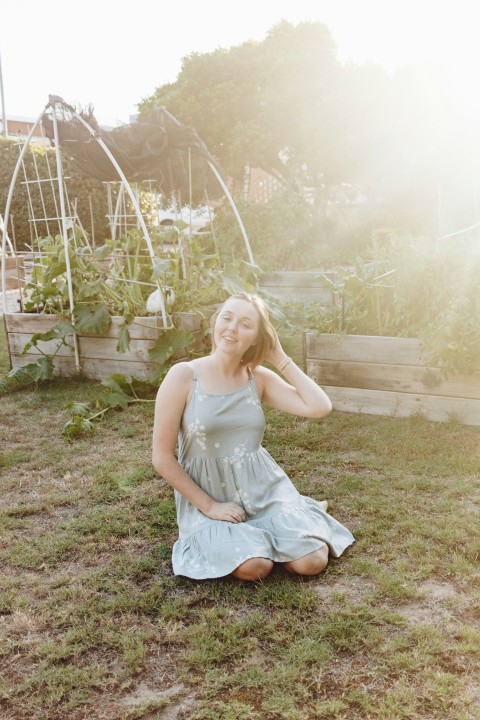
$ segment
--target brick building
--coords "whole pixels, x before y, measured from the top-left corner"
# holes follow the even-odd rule
[[[36,118],[20,116],[6,115],[7,133],[8,137],[18,137],[23,139],[27,138],[32,128],[36,122]],[[32,141],[43,143],[47,143],[49,141],[44,136],[42,126],[38,125],[32,137]],[[3,121],[0,116],[0,134],[4,135]]]
[[[234,182],[230,179],[226,180],[230,190],[235,197],[241,196],[246,200],[257,203],[266,203],[271,199],[274,194],[282,189],[282,182],[261,168],[252,167],[249,165],[245,165],[242,182]]]

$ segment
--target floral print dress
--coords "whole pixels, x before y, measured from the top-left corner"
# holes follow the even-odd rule
[[[247,516],[247,521],[236,523],[210,519],[179,493],[175,491],[179,537],[173,548],[172,560],[174,573],[196,579],[215,578],[228,575],[249,558],[262,557],[278,562],[295,560],[328,544],[330,553],[337,558],[355,540],[349,530],[325,512],[315,500],[300,494],[286,474],[261,445],[265,427],[265,418],[252,373],[247,385],[237,391],[220,395],[204,393],[199,384],[193,361],[193,389],[183,415],[179,436],[178,461],[196,483],[218,502],[234,502],[243,507]]]

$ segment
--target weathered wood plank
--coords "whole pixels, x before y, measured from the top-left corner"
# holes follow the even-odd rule
[[[93,380],[101,380],[115,373],[120,373],[128,377],[136,377],[142,379],[146,379],[150,377],[155,367],[154,363],[134,362],[133,361],[123,362],[113,358],[107,359],[97,359],[93,358],[87,359],[82,358],[81,363],[82,367],[81,371],[81,375]],[[72,377],[76,375],[75,362],[73,357],[57,356],[54,360],[55,373],[60,376],[67,377]],[[31,355],[12,356],[12,367],[21,367],[35,360]]]
[[[277,271],[266,273],[259,279],[259,287],[274,297],[284,304],[294,302],[303,304],[318,303],[319,305],[330,306],[333,300],[332,289],[323,275],[331,279],[335,276],[333,272],[323,272],[319,271],[287,271],[283,272]]]
[[[358,335],[347,335],[323,334],[308,330],[305,334],[305,350],[307,358],[338,361],[346,361],[391,364],[397,365],[401,364],[423,366],[425,362],[423,356],[421,343],[418,339],[412,338],[382,337]]]
[[[31,334],[9,333],[8,338],[8,342],[11,355],[21,355],[25,346],[31,339]],[[42,352],[51,355],[57,351],[58,341],[48,341],[46,342],[41,342],[40,345]],[[63,345],[58,349],[58,354],[65,357],[73,355],[73,337],[71,337],[66,339],[69,346]],[[40,355],[40,351],[36,348],[32,346],[24,355],[29,356],[31,362],[32,355],[36,356]]]
[[[260,287],[283,303],[295,302],[304,304],[315,303],[326,306],[330,306],[332,302],[332,294],[328,289],[318,288],[306,288],[284,287],[284,288],[261,286]]]
[[[102,336],[83,333],[78,336],[79,357],[83,375],[92,379],[102,379],[115,372],[142,378],[150,377],[155,366],[150,357],[149,350],[156,339],[161,336],[163,330],[161,317],[153,316],[137,319],[129,327],[131,337],[129,351],[120,354],[116,349],[118,331],[122,318],[113,318],[107,332]],[[18,367],[34,361],[39,357],[39,350],[33,347],[22,355],[23,348],[31,339],[32,334],[46,332],[59,321],[60,317],[39,314],[13,313],[4,316],[11,367]],[[56,352],[54,363],[56,373],[67,376],[76,374],[75,359],[73,347],[73,336],[66,338],[68,345],[61,345],[58,349],[58,341],[40,342],[42,352],[51,355]],[[178,324],[192,331],[193,339],[192,350],[200,352],[203,345],[203,334],[196,329],[200,326],[202,318],[201,314],[179,313],[175,319]],[[184,349],[175,354],[175,360],[182,359],[188,355]]]
[[[328,272],[323,273],[320,271],[277,271],[266,273],[262,275],[259,282],[260,286],[267,288],[299,288],[303,289],[307,288],[311,288],[315,289],[328,287],[328,281],[322,275],[332,280],[333,274]]]
[[[345,336],[321,334],[313,332],[304,332],[303,343],[304,362],[307,373],[326,390],[336,408],[348,412],[362,412],[374,414],[407,416],[419,412],[430,420],[445,421],[454,416],[463,424],[480,425],[480,363],[472,374],[443,377],[439,368],[427,368],[422,357],[422,347],[419,339],[365,336]]]
[[[480,400],[449,397],[443,397],[402,393],[396,393],[367,389],[322,386],[332,402],[334,409],[345,412],[350,412],[397,417],[407,417],[417,413],[429,420],[444,422],[453,419],[468,425],[480,425]]]
[[[0,258],[0,291],[3,291],[2,278],[3,271],[1,270],[3,261],[5,267],[5,290],[9,290],[18,289],[25,286],[25,274],[24,257],[8,257],[6,258]]]
[[[480,371],[476,371],[470,375],[458,375],[447,378],[443,377],[439,368],[427,368],[423,366],[417,366],[339,361],[335,361],[311,359],[306,357],[307,374],[319,384],[333,386],[382,390],[441,396],[480,399]]]
[[[42,333],[46,332],[51,329],[54,324],[62,319],[68,321],[66,318],[62,318],[55,316],[25,313],[5,313],[4,317],[7,333],[23,333],[27,334]]]
[[[7,333],[16,333],[30,334],[47,332],[60,320],[70,322],[68,317],[62,318],[56,315],[25,313],[5,313],[5,320]],[[161,316],[147,316],[143,317],[136,317],[128,327],[132,339],[147,339],[154,340],[158,338],[163,327],[163,322]],[[196,332],[200,327],[202,316],[197,313],[175,313],[172,318],[177,328]],[[102,333],[103,337],[113,338],[118,337],[119,328],[123,323],[123,317],[113,317],[109,327]],[[95,334],[82,332],[81,336],[99,337]]]
[[[116,338],[79,336],[78,341],[80,355],[84,358],[106,359],[118,356],[119,360],[124,361],[146,362],[151,361],[147,351],[152,345],[152,341],[131,339],[129,350],[124,353],[119,353],[116,348],[117,342]],[[12,354],[19,355],[31,337],[27,335],[9,334],[9,343]],[[54,354],[57,348],[58,341],[40,342],[41,350],[47,354]],[[71,340],[68,347],[61,345],[58,351],[59,355],[68,357],[72,354],[73,340]],[[26,355],[37,355],[41,353],[37,348],[33,347],[27,351]]]
[[[153,340],[157,339],[163,326],[162,319],[156,316],[136,317],[128,326],[131,339],[136,339]],[[119,331],[123,324],[123,318],[119,317],[112,317],[111,323],[108,327],[101,335],[101,337],[113,339],[118,337]],[[87,337],[96,338],[100,337],[99,334],[89,333],[82,331],[79,337]]]

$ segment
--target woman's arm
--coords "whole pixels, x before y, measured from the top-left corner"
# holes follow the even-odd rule
[[[331,401],[319,385],[305,374],[284,351],[277,336],[275,345],[266,359],[275,366],[282,374],[285,380],[272,371],[264,367],[258,367],[254,371],[258,386],[261,393],[262,401],[274,408],[280,410],[303,417],[320,418],[329,414],[332,409]]]
[[[222,503],[217,502],[196,483],[185,471],[177,460],[175,453],[178,435],[183,413],[192,384],[192,368],[186,363],[178,363],[169,370],[158,391],[155,406],[152,451],[152,462],[155,469],[170,485],[184,496],[203,513],[212,519],[223,520],[231,522],[240,522],[246,519],[244,509],[232,502]]]

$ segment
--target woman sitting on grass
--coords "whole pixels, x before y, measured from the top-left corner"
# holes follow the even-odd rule
[[[258,296],[241,293],[229,298],[212,319],[212,354],[189,362],[181,362],[171,367],[158,391],[153,432],[153,466],[175,490],[179,538],[173,547],[173,573],[196,579],[215,578],[230,575],[243,580],[259,581],[269,575],[275,563],[282,563],[287,571],[301,575],[316,575],[327,567],[329,552],[337,558],[355,540],[349,530],[326,513],[326,504],[301,495],[284,472],[261,445],[265,424],[262,402],[278,410],[308,418],[322,418],[331,412],[331,403],[324,391],[285,354],[262,301]],[[285,378],[261,365],[269,361]],[[175,453],[178,439],[178,461]]]

